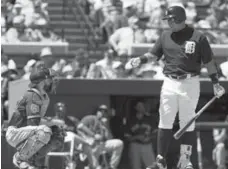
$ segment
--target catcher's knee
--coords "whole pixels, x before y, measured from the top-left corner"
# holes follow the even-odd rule
[[[43,144],[47,144],[50,140],[52,133],[51,129],[48,127],[44,125],[40,125],[42,126],[38,126],[36,134],[37,138],[39,141],[45,143]]]

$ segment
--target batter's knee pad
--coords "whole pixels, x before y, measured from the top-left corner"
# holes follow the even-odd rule
[[[35,154],[45,145],[49,142],[52,134],[51,129],[49,127],[42,125],[37,127],[37,130],[34,135],[30,137],[26,140],[24,144],[17,148],[18,152],[19,150],[20,159],[23,160],[27,160],[29,159]]]

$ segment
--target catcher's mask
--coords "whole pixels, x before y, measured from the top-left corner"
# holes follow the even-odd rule
[[[40,68],[36,68],[31,72],[30,79],[32,86],[36,85],[43,81],[44,83],[44,90],[48,93],[54,93],[56,92],[56,88],[58,84],[59,80],[59,79],[56,72],[52,69],[44,68],[46,67],[42,67]]]

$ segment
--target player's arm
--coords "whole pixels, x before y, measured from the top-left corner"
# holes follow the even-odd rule
[[[93,124],[93,119],[88,117],[84,117],[79,124],[78,123],[77,129],[79,133],[80,134],[85,136],[94,137],[95,135],[95,133],[90,130],[88,126],[89,124],[90,126],[92,122]]]
[[[200,53],[202,58],[201,58],[204,65],[207,68],[209,77],[210,77],[213,84],[214,92],[214,93],[218,98],[222,96],[225,92],[225,89],[219,84],[218,75],[218,69],[216,65],[215,60],[213,58],[213,53],[208,41],[206,37],[204,36],[203,36],[200,41]]]
[[[145,63],[153,61],[158,60],[162,57],[163,53],[162,44],[162,35],[156,42],[153,47],[154,48],[149,49],[148,52],[141,56],[134,58],[130,59],[126,65],[125,68],[128,69],[135,68],[142,64],[146,64]]]
[[[117,53],[119,49],[118,48],[118,44],[121,32],[120,30],[121,29],[117,30],[110,36],[109,41],[110,44]]]

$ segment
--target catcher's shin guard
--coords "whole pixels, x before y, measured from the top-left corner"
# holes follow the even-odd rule
[[[25,143],[18,147],[17,146],[18,153],[19,151],[19,156],[20,160],[25,161],[27,161],[29,159],[36,153],[45,145],[49,142],[52,133],[50,128],[46,126],[42,125],[43,126],[38,126],[37,130],[34,135],[29,138],[25,141]]]

